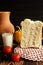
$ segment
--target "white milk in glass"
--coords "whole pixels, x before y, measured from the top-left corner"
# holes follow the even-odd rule
[[[9,33],[3,33],[2,36],[4,46],[8,46],[12,47],[13,41],[13,34]]]

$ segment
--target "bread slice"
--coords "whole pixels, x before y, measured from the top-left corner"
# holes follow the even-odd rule
[[[34,21],[29,19],[25,19],[25,20],[21,22],[22,35],[22,37],[20,45],[22,48],[35,47],[36,47],[40,48],[42,45],[42,29],[43,23],[40,21]]]

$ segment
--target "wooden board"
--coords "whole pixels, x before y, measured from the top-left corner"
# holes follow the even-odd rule
[[[4,61],[0,62],[0,65],[43,65],[43,62],[37,62],[29,61],[21,59],[19,62],[8,61]]]

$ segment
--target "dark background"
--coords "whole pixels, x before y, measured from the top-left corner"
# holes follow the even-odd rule
[[[29,18],[33,20],[41,20],[43,23],[43,0],[0,0],[0,11],[11,11],[10,19],[14,26],[19,25],[20,25],[20,22],[26,18]]]
[[[30,0],[18,0],[16,1],[15,1],[11,9],[12,13],[11,18],[13,24],[16,25],[14,24],[19,25],[20,23],[20,21],[26,19],[24,18],[29,18],[35,20],[39,20],[43,21],[43,0],[42,1],[38,0],[39,1],[35,0],[37,1],[33,0],[28,1]]]
[[[10,18],[11,22],[15,25],[13,26],[20,25],[21,20],[25,20],[23,19],[28,18],[35,20],[39,20],[43,21],[43,0],[9,0],[11,1],[5,0],[7,1],[1,1],[0,4],[0,11],[11,11],[11,15]]]

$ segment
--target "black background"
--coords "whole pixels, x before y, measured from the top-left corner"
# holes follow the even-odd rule
[[[11,22],[15,25],[13,26],[20,25],[21,20],[25,20],[23,19],[28,18],[35,20],[39,20],[43,21],[43,0],[8,0],[10,1],[7,0],[5,1],[1,1],[0,4],[0,11],[11,11],[11,13],[10,18]]]
[[[43,0],[0,0],[0,11],[11,11],[10,19],[14,26],[19,25],[20,25],[20,22],[26,18],[29,18],[33,20],[41,20],[43,23]]]
[[[19,1],[15,1],[11,9],[12,13],[11,19],[13,24],[16,25],[14,24],[19,25],[20,21],[26,19],[24,18],[29,18],[35,20],[39,20],[43,21],[43,1],[38,1],[40,0],[36,1],[38,0],[34,1],[36,0],[29,0],[31,1],[27,0],[26,1],[24,0],[17,0]]]

